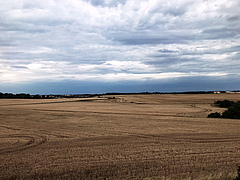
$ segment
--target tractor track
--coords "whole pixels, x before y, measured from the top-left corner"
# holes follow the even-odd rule
[[[0,154],[4,154],[9,153],[21,151],[31,148],[36,147],[43,144],[48,141],[47,137],[41,135],[23,134],[11,134],[9,135],[0,135],[0,140],[3,139],[16,139],[16,142],[12,144],[11,143],[9,147],[1,147],[0,152]]]

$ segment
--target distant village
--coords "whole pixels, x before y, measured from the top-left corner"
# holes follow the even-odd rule
[[[40,95],[38,94],[34,95],[23,93],[16,94],[10,93],[1,93],[0,91],[0,99],[47,99],[66,98],[84,98],[95,97],[99,97],[105,95],[122,95],[147,94],[215,94],[228,93],[226,94],[240,93],[240,91],[238,90],[236,91],[198,91],[180,92],[149,92],[131,93],[114,93],[96,94],[78,94],[60,95],[52,95],[54,94],[46,95]]]

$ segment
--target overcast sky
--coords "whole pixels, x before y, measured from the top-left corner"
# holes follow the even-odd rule
[[[9,0],[0,2],[0,92],[6,92],[49,93],[99,93],[117,91],[121,92],[206,90],[229,90],[240,89],[240,0],[234,0],[118,0],[33,0]]]

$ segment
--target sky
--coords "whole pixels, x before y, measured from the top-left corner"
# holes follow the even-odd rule
[[[240,90],[240,0],[234,0],[114,0],[10,0],[0,2],[0,92],[4,92],[40,94],[68,94],[122,92],[154,92],[220,90]]]

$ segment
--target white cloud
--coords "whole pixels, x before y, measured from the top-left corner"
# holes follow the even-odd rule
[[[58,81],[62,79],[77,80],[85,80],[93,81],[97,79],[99,81],[108,81],[112,82],[117,81],[139,81],[156,80],[174,78],[184,77],[205,76],[225,76],[229,74],[223,72],[205,73],[206,72],[199,73],[189,72],[191,73],[179,72],[156,72],[156,69],[152,66],[144,64],[140,62],[118,61],[108,61],[102,64],[98,65],[88,65],[88,64],[76,66],[67,62],[41,61],[39,62],[35,62],[23,67],[9,66],[5,68],[1,72],[0,77],[2,80],[2,82],[10,82],[47,81]]]
[[[13,82],[43,80],[64,80],[68,79],[83,80],[128,80],[141,80],[184,77],[199,75],[218,76],[225,76],[231,73],[235,75],[239,74],[239,62],[240,26],[239,22],[240,16],[240,5],[238,1],[232,0],[211,0],[207,1],[201,0],[179,0],[175,1],[153,0],[125,0],[119,1],[107,0],[103,1],[95,0],[73,0],[67,1],[61,0],[41,1],[21,0],[3,1],[0,10],[0,81]]]

